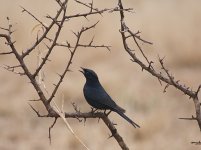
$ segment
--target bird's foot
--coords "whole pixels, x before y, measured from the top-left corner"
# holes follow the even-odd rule
[[[96,108],[91,107],[91,113],[93,114],[99,109]]]

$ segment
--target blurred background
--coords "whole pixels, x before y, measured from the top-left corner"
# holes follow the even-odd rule
[[[93,69],[99,76],[100,81],[111,96],[118,104],[127,110],[126,114],[140,125],[141,129],[135,129],[123,119],[113,112],[109,117],[113,122],[117,123],[117,128],[119,133],[123,138],[130,149],[143,150],[155,150],[159,149],[166,150],[177,150],[181,149],[196,150],[201,147],[194,145],[190,142],[200,140],[200,133],[197,122],[180,120],[179,117],[190,117],[195,114],[193,101],[179,91],[172,87],[168,88],[166,93],[163,93],[165,83],[161,86],[156,78],[146,72],[142,72],[140,67],[130,61],[130,58],[123,48],[120,34],[119,33],[120,25],[118,12],[113,13],[106,13],[101,16],[99,15],[86,18],[74,19],[66,22],[59,39],[61,43],[67,41],[72,43],[76,41],[71,31],[78,32],[81,27],[90,25],[100,20],[96,28],[83,35],[81,42],[84,44],[89,43],[91,38],[94,36],[94,44],[101,45],[111,45],[111,51],[101,48],[79,48],[75,55],[71,69],[73,72],[67,74],[54,100],[60,105],[63,93],[65,100],[65,108],[66,112],[74,112],[71,102],[75,102],[82,112],[86,112],[91,110],[89,106],[84,99],[82,91],[85,80],[79,70],[80,66]],[[197,0],[192,1],[186,0],[128,0],[123,2],[125,8],[134,8],[134,13],[125,13],[127,25],[134,31],[141,31],[141,37],[155,44],[149,45],[143,44],[142,47],[150,60],[154,61],[155,69],[161,69],[158,60],[158,55],[162,57],[165,56],[165,65],[180,82],[196,90],[201,82],[201,11],[201,1]],[[48,128],[53,123],[53,118],[38,118],[29,106],[29,102],[42,114],[47,114],[40,102],[30,102],[29,100],[38,98],[32,86],[27,78],[16,75],[2,68],[0,68],[0,150],[50,150],[61,150],[65,149],[80,150],[84,148],[66,128],[63,122],[59,119],[52,131],[52,145],[49,144],[48,133]],[[38,29],[36,21],[28,15],[22,12],[21,6],[25,7],[47,25],[50,21],[44,17],[47,15],[54,15],[58,7],[56,2],[47,0],[0,0],[0,27],[7,27],[6,17],[10,18],[16,31],[13,35],[13,39],[16,40],[16,46],[20,52],[30,47],[35,40]],[[98,124],[98,119],[87,119],[86,123],[80,123],[75,119],[67,119],[76,133],[86,144],[90,149],[97,150],[103,150],[120,149],[118,143],[112,138],[108,139],[110,132],[101,120]],[[67,49],[56,47],[50,58],[51,60],[43,70],[45,76],[44,81],[48,91],[47,95],[51,93],[54,83],[58,82],[58,77],[56,73],[61,73],[65,66],[69,57]],[[33,72],[37,64],[37,58],[38,48],[43,54],[46,50],[45,45],[40,45],[33,54],[27,57],[26,61]],[[89,10],[69,0],[68,15],[83,12],[87,12]],[[112,8],[117,6],[117,0],[111,0],[107,2],[95,0],[93,5],[98,8]],[[0,65],[17,65],[14,56],[0,56]],[[5,41],[1,38],[0,41],[0,52],[10,50],[4,45]],[[53,35],[54,31],[48,35]]]

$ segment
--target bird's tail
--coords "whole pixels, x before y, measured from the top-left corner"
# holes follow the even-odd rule
[[[114,111],[117,113],[131,124],[136,128],[136,127],[140,128],[140,126],[134,122],[122,112],[117,110],[118,111]]]

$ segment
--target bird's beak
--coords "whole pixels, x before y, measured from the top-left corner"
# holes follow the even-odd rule
[[[79,70],[80,72],[84,74],[84,69],[86,68],[80,67],[82,70]]]

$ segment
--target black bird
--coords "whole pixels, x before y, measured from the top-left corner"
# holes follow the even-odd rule
[[[136,127],[140,128],[140,126],[134,122],[124,114],[125,112],[125,110],[116,104],[112,99],[107,93],[102,86],[99,81],[97,74],[92,70],[80,67],[83,69],[79,71],[84,74],[84,75],[86,79],[86,82],[83,89],[84,96],[88,103],[93,107],[97,109],[108,110],[109,110],[113,111],[117,113],[126,120],[130,123],[136,128]]]

